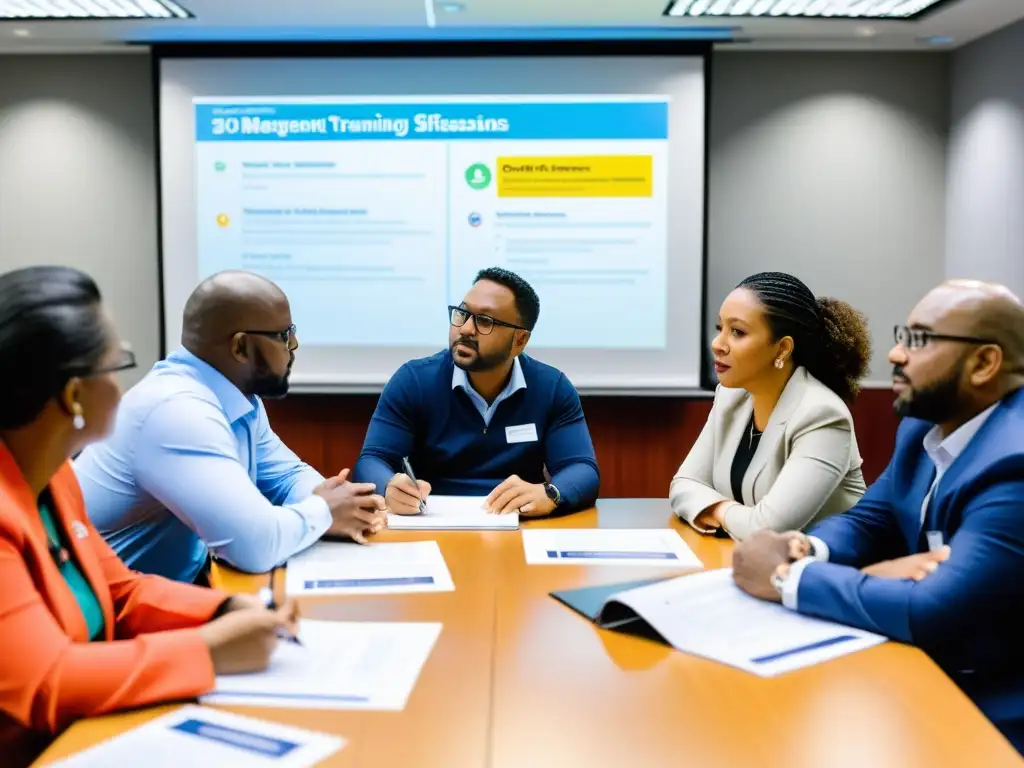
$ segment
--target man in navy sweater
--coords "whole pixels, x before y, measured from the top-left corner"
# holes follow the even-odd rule
[[[538,516],[590,507],[597,499],[600,473],[577,391],[562,372],[523,354],[539,315],[539,298],[531,286],[518,275],[498,267],[480,271],[472,288],[459,306],[450,307],[449,350],[404,364],[387,383],[371,421],[354,475],[361,482],[374,482],[392,513],[415,514],[428,494],[488,497],[484,506],[492,512]],[[402,471],[406,456],[417,480]]]

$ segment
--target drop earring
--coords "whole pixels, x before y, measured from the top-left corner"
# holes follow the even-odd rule
[[[81,406],[76,402],[73,407],[74,413],[72,423],[74,430],[81,431],[85,426],[85,421]]]

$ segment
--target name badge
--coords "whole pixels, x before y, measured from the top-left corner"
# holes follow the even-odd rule
[[[506,427],[506,435],[507,443],[512,443],[535,442],[538,440],[536,425],[534,423]]]

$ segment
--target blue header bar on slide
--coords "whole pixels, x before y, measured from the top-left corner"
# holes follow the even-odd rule
[[[456,140],[605,139],[668,139],[668,101],[644,101],[543,102],[389,103],[215,103],[196,103],[196,140],[201,142],[278,141]]]

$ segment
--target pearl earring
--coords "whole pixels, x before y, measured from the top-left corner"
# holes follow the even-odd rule
[[[80,431],[85,428],[85,420],[80,406],[76,403],[74,407],[74,413],[72,423],[74,429]]]
[[[784,360],[781,358],[779,358],[775,360],[774,364],[777,369],[782,369],[784,366]]]

